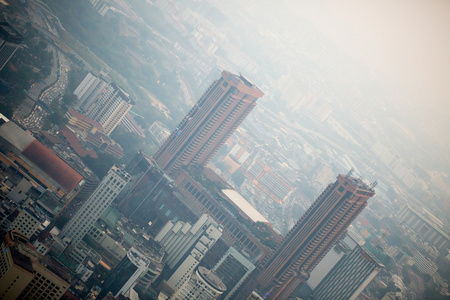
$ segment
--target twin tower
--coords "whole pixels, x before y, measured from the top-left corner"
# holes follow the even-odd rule
[[[240,299],[244,299],[254,290],[258,291],[266,299],[286,299],[295,292],[297,288],[307,280],[311,271],[345,232],[346,229],[367,204],[367,200],[375,194],[372,187],[367,185],[360,179],[347,175],[338,175],[336,182],[329,185],[316,200],[276,248],[261,261],[257,268],[250,276],[246,286],[236,296]],[[263,92],[242,75],[236,75],[223,70],[220,78],[214,82],[188,113],[154,156],[155,161],[166,174],[176,177],[179,169],[185,166],[194,165],[206,165],[256,105],[256,100],[263,96]]]

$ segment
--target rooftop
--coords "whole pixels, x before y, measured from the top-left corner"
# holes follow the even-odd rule
[[[197,271],[200,275],[202,279],[203,279],[214,288],[224,292],[227,288],[220,278],[212,271],[200,266]]]
[[[238,207],[241,212],[250,218],[253,222],[257,222],[270,223],[266,218],[241,195],[236,191],[231,189],[224,189],[223,188],[222,193],[232,201],[234,205]]]
[[[9,42],[20,44],[23,40],[23,36],[16,30],[7,22],[0,22],[0,38]]]

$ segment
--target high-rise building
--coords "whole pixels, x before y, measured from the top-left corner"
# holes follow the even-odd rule
[[[403,222],[405,226],[406,226],[422,237],[424,240],[433,245],[440,250],[445,250],[450,247],[450,237],[433,222],[430,219],[429,215],[423,212],[421,213],[418,211],[407,205],[406,205],[397,213],[397,218]]]
[[[179,257],[182,258],[171,276],[167,281],[166,284],[174,290],[176,290],[182,286],[190,277],[192,273],[206,254],[220,237],[222,234],[222,227],[218,225],[210,218],[204,215],[200,219],[200,224],[204,224],[201,229],[203,232],[192,247],[188,251],[187,257],[184,255]],[[194,226],[195,227],[197,225],[198,221]],[[208,226],[207,223],[211,223]]]
[[[128,291],[147,270],[150,263],[150,260],[143,254],[135,248],[131,248],[126,255],[114,270],[108,277],[103,284],[101,293],[100,293],[98,299],[103,299],[110,291],[116,298],[120,295],[125,295]]]
[[[204,300],[219,299],[221,295],[226,289],[226,287],[217,275],[212,271],[200,266],[192,275],[170,298],[172,300],[186,300],[195,299]]]
[[[223,282],[227,287],[227,289],[222,296],[224,300],[232,299],[234,293],[240,286],[249,275],[255,268],[254,264],[253,264],[245,257],[235,249],[231,246],[229,249],[213,269],[219,278],[221,278]]]
[[[101,77],[98,77],[89,72],[79,86],[75,89],[74,94],[78,97],[78,101],[75,107],[78,111],[85,115],[89,118],[101,124],[106,135],[109,135],[121,121],[134,104],[134,101],[129,97],[130,96],[114,83],[109,83]]]
[[[16,218],[11,224],[8,228],[8,231],[15,230],[19,231],[20,232],[30,238],[36,233],[38,229],[41,224],[41,220],[33,211],[28,208],[23,208],[20,212]]]
[[[326,188],[270,255],[265,258],[258,268],[259,271],[255,273],[257,290],[268,299],[286,299],[302,284],[309,278],[309,274],[343,234],[346,229],[367,204],[367,200],[375,194],[372,186],[368,186],[360,179],[341,174],[337,176],[337,181]]]
[[[70,239],[73,245],[77,245],[94,224],[101,215],[107,208],[130,180],[130,175],[119,167],[113,166],[104,177],[91,195],[77,212],[64,227],[60,234],[60,237]]]
[[[347,252],[328,273],[314,290],[314,292],[310,299],[319,300],[333,299],[352,300],[356,299],[360,294],[381,270],[384,266],[376,259],[374,255],[359,245],[349,237],[346,237],[346,241],[350,251]]]
[[[219,225],[211,218],[204,213],[194,225],[180,221],[176,223],[169,221],[156,236],[154,240],[161,244],[166,252],[166,264],[173,270],[175,269],[185,255],[191,252],[195,247],[197,242],[201,241],[204,239],[214,239],[214,242],[220,238],[222,230],[222,227]],[[210,249],[213,244],[208,243]]]
[[[174,175],[176,170],[183,166],[194,164],[199,165],[208,163],[209,161],[237,128],[256,105],[256,100],[263,96],[263,92],[242,75],[236,75],[223,70],[221,78],[213,82],[213,83],[193,107],[156,153],[154,157],[159,166],[169,175]]]
[[[23,40],[23,36],[14,29],[9,23],[5,22],[0,22],[0,71],[3,68],[15,52]]]
[[[53,266],[50,261],[42,262],[42,256],[33,249],[28,246],[28,237],[16,231],[11,231],[6,234],[1,245],[0,264],[0,299],[45,299],[56,300],[61,298],[70,285],[68,281],[67,274],[57,274],[53,271],[60,271],[52,268]]]

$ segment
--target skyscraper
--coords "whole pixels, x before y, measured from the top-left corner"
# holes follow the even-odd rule
[[[18,33],[9,23],[5,22],[0,22],[0,71],[4,67],[9,60],[18,48],[20,44],[23,40],[23,36]]]
[[[233,133],[255,106],[258,98],[263,96],[263,92],[242,75],[236,75],[224,70],[221,77],[213,83],[193,107],[156,153],[154,157],[159,166],[169,175],[174,175],[175,171],[181,167],[192,164],[200,165],[205,164],[213,157],[228,138]]]
[[[311,299],[317,300],[336,299],[346,299],[352,300],[356,299],[359,295],[384,266],[368,251],[363,247],[359,246],[350,236],[343,240],[349,248],[349,250],[330,271],[315,289]]]
[[[342,235],[346,229],[367,204],[367,200],[375,194],[372,186],[368,186],[360,179],[340,174],[335,183],[328,186],[316,200],[270,255],[266,257],[259,267],[259,272],[256,279],[258,291],[269,299],[286,299],[303,283],[308,279],[309,274]]]
[[[101,215],[112,202],[128,182],[130,179],[130,175],[119,167],[113,166],[104,177],[91,195],[77,212],[64,227],[60,234],[61,237],[68,238],[72,241],[72,245],[77,245],[94,224]]]
[[[114,83],[109,83],[101,77],[98,77],[89,72],[83,80],[75,90],[74,95],[78,96],[78,101],[75,107],[77,110],[91,119],[100,123],[103,127],[105,135],[109,135],[121,121],[134,104],[134,102],[127,93]]]

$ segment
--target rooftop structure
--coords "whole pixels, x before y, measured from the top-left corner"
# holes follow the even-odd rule
[[[229,189],[223,189],[221,192],[230,202],[233,205],[239,210],[239,212],[244,218],[249,219],[253,222],[261,222],[270,224],[270,222],[258,211],[241,195],[237,191]]]

